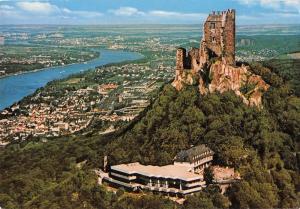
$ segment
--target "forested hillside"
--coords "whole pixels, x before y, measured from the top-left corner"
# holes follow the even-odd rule
[[[176,153],[191,146],[205,143],[216,153],[214,163],[226,166],[232,166],[240,172],[243,181],[234,184],[225,195],[221,195],[217,187],[211,186],[196,195],[188,197],[183,206],[177,205],[177,208],[294,208],[300,207],[300,177],[299,173],[300,163],[300,98],[294,95],[292,87],[275,74],[260,65],[253,65],[255,73],[259,74],[272,86],[264,96],[264,109],[251,108],[247,106],[232,92],[221,94],[210,94],[204,97],[200,95],[196,86],[187,86],[180,93],[167,83],[154,102],[140,117],[141,119],[134,122],[117,133],[105,136],[100,136],[95,133],[61,138],[45,139],[32,139],[31,141],[12,144],[0,151],[0,206],[6,209],[13,208],[174,208],[175,203],[160,196],[150,195],[132,195],[120,190],[115,194],[96,184],[96,177],[92,169],[101,167],[103,156],[108,154],[110,164],[139,161],[146,164],[164,165],[171,162]]]

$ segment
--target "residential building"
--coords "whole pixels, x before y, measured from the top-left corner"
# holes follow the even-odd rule
[[[174,165],[179,165],[184,166],[186,167],[188,171],[196,173],[201,173],[204,169],[210,165],[213,158],[214,153],[211,149],[204,145],[198,145],[200,146],[193,147],[187,150],[184,150],[178,153],[174,159]]]

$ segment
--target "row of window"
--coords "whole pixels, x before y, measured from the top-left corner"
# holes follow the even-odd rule
[[[207,151],[199,155],[194,156],[193,159],[194,160],[202,159],[208,156],[212,156],[210,154],[212,153],[209,151]]]

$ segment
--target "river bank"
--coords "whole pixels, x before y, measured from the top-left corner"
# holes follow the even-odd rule
[[[34,69],[35,70],[22,71],[15,73],[9,73],[4,75],[0,75],[0,79],[12,76],[15,76],[28,73],[32,73],[40,71],[47,69],[49,69],[59,67],[63,67],[76,64],[84,64],[93,60],[99,59],[101,55],[101,53],[98,53],[100,54],[96,57],[92,59],[81,62],[76,62],[63,65],[58,65],[49,67],[45,67]]]
[[[83,63],[72,64],[63,66],[53,67],[35,70],[34,72],[23,73],[2,78],[0,78],[0,110],[10,106],[14,103],[19,101],[23,98],[35,92],[39,88],[45,86],[49,82],[58,79],[66,78],[70,75],[85,71],[91,69],[101,66],[109,64],[118,63],[125,61],[130,61],[137,60],[143,58],[143,55],[133,52],[128,52],[112,50],[99,50],[101,55],[99,58]]]

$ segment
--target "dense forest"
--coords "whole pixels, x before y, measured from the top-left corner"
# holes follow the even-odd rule
[[[200,95],[196,86],[188,86],[178,93],[169,83],[165,85],[155,101],[132,123],[115,133],[104,136],[97,135],[97,131],[88,134],[51,139],[35,138],[28,141],[11,144],[0,151],[0,206],[6,209],[15,208],[135,208],[188,208],[192,209],[201,208],[296,208],[300,207],[300,157],[299,153],[300,143],[300,98],[296,96],[293,87],[272,71],[259,64],[252,64],[252,71],[261,76],[272,86],[263,98],[263,109],[247,106],[232,92],[221,94],[216,93],[204,96]],[[102,167],[102,160],[104,155],[108,155],[110,164],[138,161],[145,164],[164,165],[170,163],[177,152],[197,144],[206,144],[215,152],[214,163],[219,165],[235,167],[241,175],[242,180],[232,185],[223,196],[216,185],[210,185],[200,193],[188,197],[182,206],[159,195],[147,194],[130,194],[121,189],[114,193],[98,185],[93,169]]]

